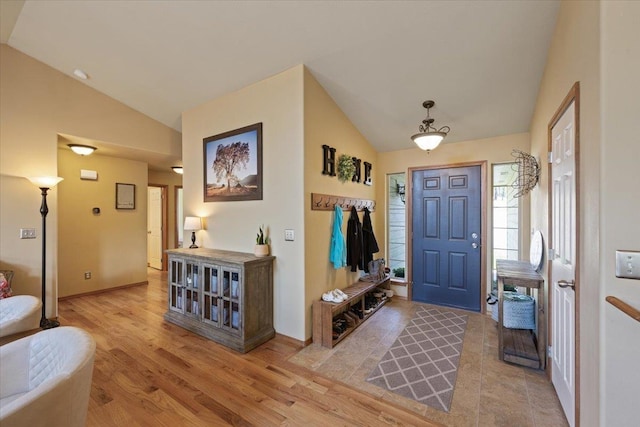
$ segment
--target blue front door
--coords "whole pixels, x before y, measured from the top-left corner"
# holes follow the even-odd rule
[[[481,167],[477,166],[459,167],[413,171],[412,180],[412,278],[413,282],[412,299],[416,301],[477,311],[481,309],[481,208]]]

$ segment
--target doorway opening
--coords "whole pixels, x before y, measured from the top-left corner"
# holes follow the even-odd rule
[[[167,185],[153,184],[148,184],[147,211],[147,262],[149,267],[159,270],[166,270],[167,264],[165,251],[167,249],[167,224],[168,220]]]

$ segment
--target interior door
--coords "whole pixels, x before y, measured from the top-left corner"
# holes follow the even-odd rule
[[[481,165],[412,171],[412,300],[417,301],[478,311],[481,309],[481,220],[482,216],[481,189]]]
[[[148,218],[147,224],[148,230],[147,249],[148,259],[148,265],[153,268],[162,270],[162,187],[148,187],[148,210],[147,208]]]
[[[575,327],[576,231],[576,145],[575,102],[571,102],[552,128],[551,132],[552,152],[551,180],[552,184],[551,196],[552,202],[552,247],[550,251],[551,271],[552,349],[552,381],[570,426],[575,424]]]

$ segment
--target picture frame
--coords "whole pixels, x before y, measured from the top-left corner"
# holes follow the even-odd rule
[[[203,174],[204,178],[203,193],[204,202],[263,200],[262,141],[262,123],[257,123],[203,139]]]
[[[135,184],[120,183],[116,183],[116,209],[127,210],[135,210]]]

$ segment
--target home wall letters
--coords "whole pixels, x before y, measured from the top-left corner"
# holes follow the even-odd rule
[[[372,185],[372,179],[371,174],[372,168],[372,164],[355,157],[352,157],[353,163],[355,167],[355,173],[350,181],[358,183],[362,181],[364,185]],[[322,145],[323,153],[323,166],[322,173],[323,175],[336,176],[336,149],[327,145]],[[364,176],[362,176],[362,164],[364,164]]]

